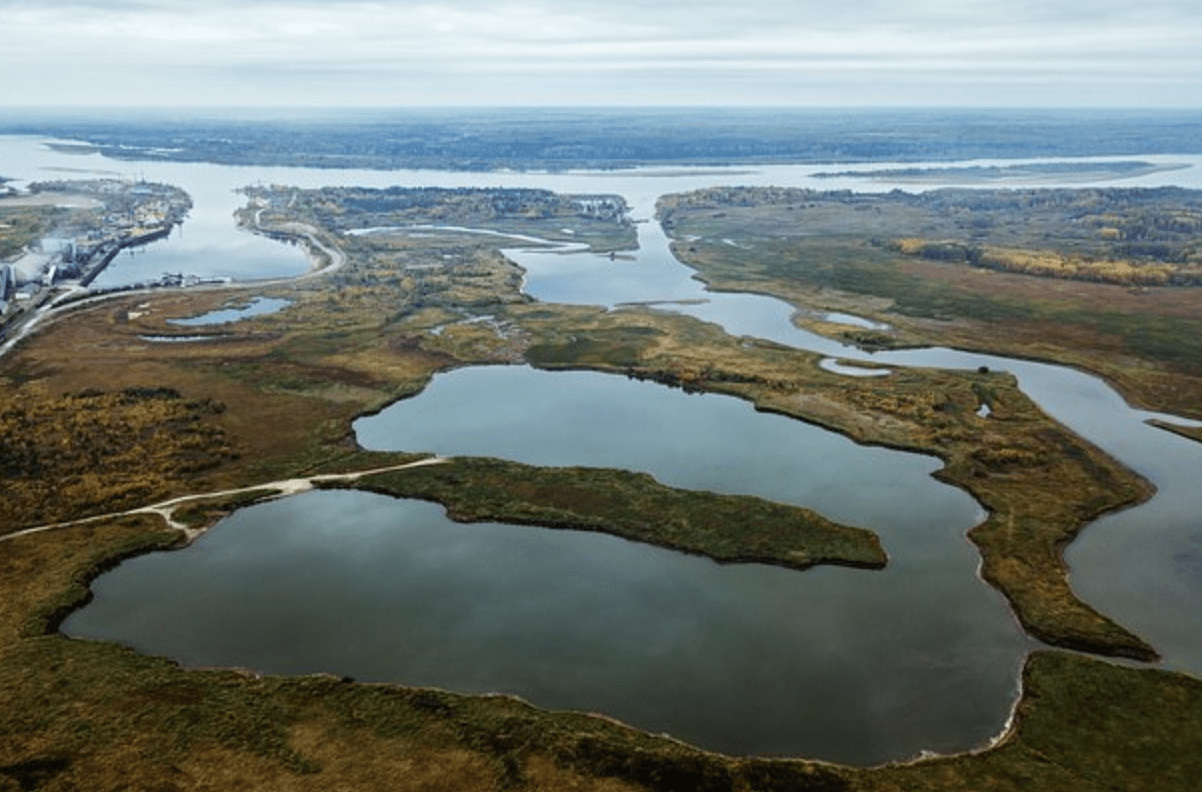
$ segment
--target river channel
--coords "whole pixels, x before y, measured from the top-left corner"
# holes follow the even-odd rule
[[[504,526],[457,526],[434,507],[362,493],[313,493],[236,513],[185,551],[134,558],[95,582],[96,600],[63,625],[67,634],[114,639],[191,664],[240,665],[284,674],[322,671],[469,691],[510,691],[546,707],[603,711],[633,724],[732,753],[793,754],[863,764],[978,746],[1000,731],[1017,693],[1017,671],[1032,642],[1019,630],[1001,598],[976,578],[977,556],[962,534],[983,516],[969,497],[930,478],[937,460],[851,444],[840,437],[718,396],[697,396],[613,377],[504,367],[456,371],[437,378],[427,391],[355,426],[365,446],[498,456],[543,464],[594,464],[648,470],[668,484],[755,494],[814,508],[832,518],[880,531],[891,565],[881,573],[824,567],[801,573],[756,565],[728,566],[603,536]],[[658,224],[642,222],[639,251],[631,262],[581,253],[509,252],[528,272],[526,289],[538,299],[606,305],[647,300],[721,324],[734,334],[763,337],[830,355],[884,364],[1008,369],[1047,412],[1157,484],[1153,501],[1095,522],[1069,550],[1073,584],[1085,599],[1153,643],[1170,667],[1202,674],[1202,497],[1196,485],[1202,446],[1154,428],[1096,377],[1062,367],[938,349],[870,355],[794,328],[787,305],[763,296],[710,294],[670,254]],[[562,174],[342,171],[118,161],[51,151],[35,140],[0,138],[0,173],[27,180],[114,174],[176,184],[191,193],[196,207],[180,231],[109,268],[106,284],[130,283],[172,272],[246,280],[300,275],[307,265],[299,251],[234,229],[235,188],[257,182],[299,185],[534,186],[565,192],[622,194],[639,220],[649,221],[658,195],[720,184],[762,184],[860,190],[916,189],[911,185],[812,175],[830,165]],[[1202,186],[1202,158],[1141,157],[1191,167],[1099,184]]]

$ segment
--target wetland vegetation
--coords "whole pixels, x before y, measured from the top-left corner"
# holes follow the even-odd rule
[[[1004,593],[1027,630],[1044,641],[1089,652],[1152,659],[1154,648],[1075,597],[1065,578],[1061,550],[1093,517],[1150,496],[1148,484],[1043,414],[1004,373],[907,369],[869,380],[824,371],[816,354],[726,334],[716,326],[646,305],[614,309],[536,303],[521,292],[522,271],[497,250],[498,239],[451,229],[347,235],[351,229],[456,225],[588,244],[600,252],[630,248],[634,234],[624,214],[572,196],[515,195],[498,209],[495,193],[272,189],[253,191],[242,222],[346,262],[320,277],[236,290],[128,295],[76,308],[1,358],[4,533],[163,499],[321,473],[361,470],[413,459],[413,454],[363,451],[353,440],[351,420],[421,391],[435,373],[463,365],[526,362],[544,369],[588,369],[740,397],[760,408],[831,428],[856,440],[937,455],[947,464],[938,476],[971,492],[990,512],[972,536],[984,555],[983,576]],[[1064,652],[1036,651],[1026,664],[1015,722],[995,746],[975,753],[863,770],[813,762],[725,757],[589,715],[543,712],[511,698],[370,685],[330,677],[274,678],[233,671],[191,671],[108,644],[69,640],[55,632],[63,615],[88,597],[86,582],[122,557],[175,545],[179,534],[143,514],[0,540],[0,679],[9,705],[1,717],[0,789],[54,789],[117,783],[183,789],[235,783],[297,789],[347,787],[715,790],[1094,789],[1191,789],[1199,773],[1202,683],[1186,675],[1119,666]],[[799,306],[869,315],[893,329],[868,331],[814,320],[810,326],[866,344],[949,343],[1092,366],[1145,403],[1198,416],[1197,286],[1143,287],[1056,281],[972,267],[943,239],[956,229],[986,229],[971,212],[925,209],[894,195],[861,206],[844,196],[727,191],[665,199],[660,212],[677,254],[717,288],[772,292]],[[353,486],[439,501],[456,516],[605,531],[727,560],[757,559],[802,568],[821,561],[876,566],[884,559],[874,538],[796,509],[747,498],[677,490],[625,471],[531,467],[497,460],[457,459],[444,464],[367,477]],[[289,301],[279,312],[233,323],[213,342],[158,346],[140,337],[180,333],[171,322],[263,295]],[[245,501],[218,498],[184,516],[198,527]],[[731,536],[757,513],[773,529]],[[1016,249],[1051,244],[1045,236],[1004,239]],[[965,222],[931,228],[922,211]]]
[[[464,696],[435,690],[358,684],[331,676],[263,677],[240,671],[190,670],[107,643],[64,639],[53,631],[61,616],[88,596],[85,583],[118,558],[172,545],[179,539],[155,518],[140,516],[10,539],[0,554],[0,678],[7,704],[0,720],[5,747],[0,762],[0,789],[108,788],[118,784],[177,789],[208,789],[239,784],[278,789],[328,789],[333,779],[347,788],[452,789],[709,790],[841,790],[856,791],[997,789],[1005,792],[1038,789],[1090,792],[1112,790],[1118,777],[1129,790],[1191,790],[1201,769],[1195,725],[1202,719],[1202,682],[1181,674],[1121,667],[1065,652],[1036,652],[1024,670],[1024,695],[1009,731],[997,746],[975,753],[863,770],[801,760],[734,758],[702,751],[595,716],[541,711],[508,696]]]
[[[939,190],[926,193],[851,194],[781,189],[723,188],[663,198],[658,213],[674,242],[673,251],[715,290],[754,290],[776,295],[801,308],[856,312],[894,325],[890,334],[829,326],[852,342],[885,345],[938,344],[1066,363],[1103,374],[1133,401],[1197,418],[1202,390],[1202,306],[1195,274],[1202,231],[1198,192],[1171,188],[1152,190]],[[802,323],[822,332],[821,321],[801,319]]]
[[[870,531],[838,525],[809,510],[750,497],[686,491],[667,487],[645,474],[593,468],[541,468],[499,460],[462,457],[418,470],[376,474],[356,482],[355,487],[400,497],[432,500],[446,506],[449,516],[461,522],[492,521],[604,532],[685,552],[700,553],[722,563],[751,562],[766,563],[800,569],[823,563],[872,568],[883,567],[887,559],[878,539]]]

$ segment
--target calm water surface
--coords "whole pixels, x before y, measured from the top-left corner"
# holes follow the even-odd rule
[[[463,369],[439,376],[423,394],[355,424],[364,446],[497,456],[545,465],[583,464],[644,470],[673,485],[745,493],[811,506],[841,521],[877,528],[892,558],[885,572],[823,568],[800,573],[759,565],[728,565],[599,535],[491,525],[454,526],[435,507],[360,493],[324,493],[243,511],[186,551],[137,558],[98,582],[96,602],[63,625],[70,635],[100,635],[198,664],[234,664],[289,673],[318,670],[462,690],[513,692],[547,708],[599,710],[643,727],[732,753],[802,754],[861,764],[978,745],[997,733],[1015,696],[1018,670],[1029,646],[1000,596],[975,578],[976,555],[962,533],[984,516],[971,497],[930,477],[939,460],[864,445],[800,422],[761,413],[733,398],[685,394],[659,385],[585,372],[547,373],[520,366]],[[147,596],[166,586],[169,598]]]
[[[978,745],[1000,729],[1014,696],[1016,672],[1028,646],[998,595],[975,578],[977,557],[962,535],[981,515],[971,499],[928,478],[937,461],[868,448],[720,397],[701,397],[599,375],[546,374],[519,367],[456,372],[437,379],[427,392],[357,426],[364,443],[381,447],[495,455],[543,464],[598,464],[648,470],[669,484],[751,493],[817,508],[829,517],[878,529],[892,560],[882,573],[825,568],[800,573],[755,565],[728,566],[598,535],[501,526],[456,526],[435,507],[360,493],[316,493],[241,511],[185,551],[136,558],[95,582],[97,598],[64,625],[70,634],[110,637],[194,664],[238,665],[289,673],[328,671],[372,679],[518,693],[546,707],[604,711],[646,728],[735,753],[792,753],[860,764]],[[867,355],[794,328],[788,305],[761,296],[708,294],[671,255],[658,224],[644,222],[637,261],[513,250],[511,255],[528,270],[527,290],[540,299],[606,305],[651,300],[747,334],[839,356],[887,364],[1006,368],[1049,413],[1155,482],[1160,492],[1150,504],[1099,520],[1069,550],[1074,585],[1086,599],[1153,642],[1171,667],[1202,673],[1202,533],[1195,471],[1202,469],[1202,447],[1152,428],[1098,379],[1064,368],[944,350]],[[253,279],[296,276],[307,266],[301,251],[234,229],[231,213],[243,202],[234,189],[257,182],[299,185],[538,186],[565,192],[620,192],[649,221],[657,195],[729,182],[880,191],[913,184],[811,177],[830,165],[758,167],[726,179],[716,169],[552,174],[341,171],[126,162],[51,152],[35,140],[0,138],[0,173],[25,180],[111,175],[177,183],[197,204],[182,230],[134,255],[120,257],[98,283],[117,285],[173,273]],[[1202,157],[1143,157],[1192,167],[1097,186],[1202,186]]]
[[[322,491],[247,509],[228,519],[185,551],[138,557],[93,583],[96,600],[64,625],[67,634],[115,637],[143,651],[171,656],[191,665],[243,666],[286,675],[329,670],[363,680],[396,681],[472,692],[507,691],[553,709],[602,711],[654,731],[737,753],[814,755],[852,763],[878,762],[924,749],[956,750],[997,733],[1013,695],[1021,642],[1007,624],[993,624],[996,641],[989,641],[971,606],[952,603],[934,618],[915,612],[912,598],[865,597],[862,589],[880,578],[870,573],[820,568],[803,574],[761,565],[726,565],[598,534],[487,524],[465,526],[447,522],[438,506],[359,493]]]
[[[219,309],[197,316],[179,319],[167,320],[171,325],[196,327],[236,322],[249,317],[268,315],[279,311],[291,304],[290,300],[275,298],[256,298],[243,307]]]

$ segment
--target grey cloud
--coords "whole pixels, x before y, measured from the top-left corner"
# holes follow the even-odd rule
[[[8,78],[0,87],[0,103],[104,101],[106,93],[127,102],[130,88],[149,93],[169,84],[187,96],[250,103],[275,94],[313,103],[478,101],[523,103],[539,97],[577,103],[650,103],[680,101],[810,103],[823,101],[941,103],[971,96],[971,80],[997,86],[998,101],[1062,102],[1074,95],[1103,95],[1116,85],[1127,86],[1111,103],[1202,103],[1202,56],[1196,52],[1202,25],[1193,0],[1062,0],[931,0],[842,2],[759,0],[666,0],[652,5],[628,0],[391,0],[55,0],[0,0],[0,17],[7,21],[0,65]]]

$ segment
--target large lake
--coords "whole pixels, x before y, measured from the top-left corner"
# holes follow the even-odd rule
[[[320,670],[462,690],[513,692],[547,708],[599,710],[646,728],[733,753],[808,754],[862,765],[930,750],[951,751],[982,743],[997,732],[1013,702],[1020,663],[1029,646],[1001,597],[976,579],[976,554],[962,534],[984,516],[971,497],[930,477],[939,460],[856,444],[838,435],[753,408],[729,397],[691,395],[651,383],[585,372],[549,373],[520,367],[463,369],[440,376],[422,395],[356,424],[360,440],[367,447],[431,449],[441,453],[490,455],[549,465],[577,463],[645,470],[673,485],[749,493],[812,506],[842,521],[878,528],[892,560],[885,572],[828,568],[801,573],[760,565],[721,566],[708,560],[594,534],[491,525],[455,526],[436,507],[363,494],[323,493],[245,510],[185,551],[137,558],[96,583],[97,600],[63,625],[70,635],[102,635],[198,664],[238,664],[281,673]]]
[[[658,386],[593,375],[545,374],[520,367],[459,371],[438,378],[426,393],[356,427],[366,444],[410,450],[488,454],[548,464],[606,464],[649,470],[668,483],[751,493],[817,508],[828,516],[880,530],[892,562],[884,572],[823,568],[801,573],[754,565],[727,566],[603,536],[504,526],[456,526],[436,508],[362,493],[317,493],[241,511],[184,551],[135,558],[96,582],[97,599],[64,625],[69,634],[114,638],[189,663],[235,665],[291,673],[319,670],[398,682],[518,693],[543,706],[600,711],[713,748],[741,753],[791,753],[862,764],[904,758],[920,750],[960,750],[999,732],[1016,694],[1016,672],[1029,646],[997,594],[976,579],[977,557],[961,534],[981,516],[971,499],[930,479],[932,459],[855,446],[838,437],[719,397],[690,396]],[[1097,378],[1059,367],[937,349],[873,356],[886,364],[1007,368],[1049,413],[1152,480],[1160,490],[1149,504],[1102,519],[1069,548],[1074,586],[1087,600],[1154,643],[1170,667],[1202,673],[1202,497],[1196,485],[1202,446],[1152,428]],[[35,140],[0,138],[0,173],[25,180],[112,174],[175,183],[191,193],[197,206],[179,233],[117,262],[105,276],[111,285],[172,272],[243,279],[298,275],[307,266],[299,251],[235,230],[230,215],[242,201],[233,189],[258,182],[300,185],[537,186],[561,191],[622,193],[645,221],[660,194],[726,183],[883,190],[914,185],[813,177],[827,166],[552,174],[341,171],[126,162],[52,152]],[[612,305],[627,300],[707,300],[678,308],[728,328],[845,358],[868,356],[793,328],[787,305],[755,295],[710,295],[671,257],[657,224],[642,223],[636,262],[580,254],[510,253],[530,272],[526,289],[541,299]],[[1140,157],[1189,168],[1097,184],[1202,186],[1200,157]],[[561,414],[566,446],[548,435]],[[626,421],[640,428],[629,436],[610,429]]]

